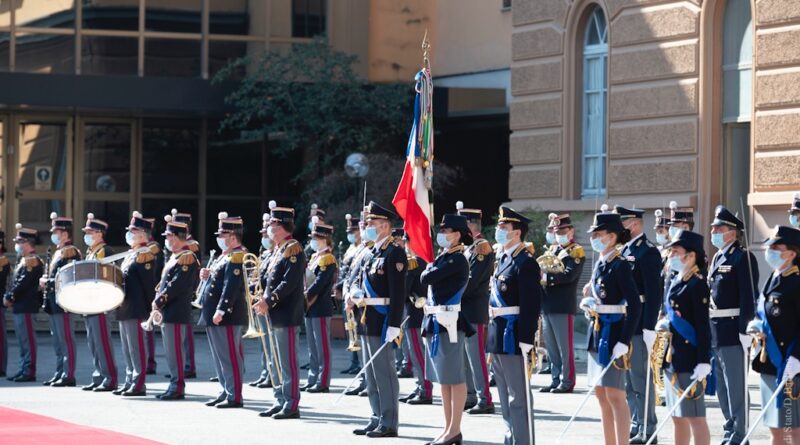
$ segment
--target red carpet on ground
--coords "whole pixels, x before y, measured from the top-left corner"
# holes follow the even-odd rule
[[[74,424],[48,417],[0,406],[0,444],[26,445],[31,444],[71,444],[94,445],[105,444],[126,445],[152,445],[160,443],[154,441],[108,430]]]

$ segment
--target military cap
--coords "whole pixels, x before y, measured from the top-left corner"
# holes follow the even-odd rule
[[[479,209],[469,208],[465,208],[463,201],[457,201],[456,206],[457,214],[466,217],[468,221],[480,222],[482,217],[482,211]]]
[[[17,232],[17,234],[13,241],[18,242],[25,241],[30,243],[35,244],[39,232],[35,229],[22,227],[24,226],[18,222],[15,227]]]
[[[655,217],[655,224],[654,228],[668,228],[671,224],[669,218],[665,217],[661,209],[656,209],[654,213]]]
[[[773,233],[768,239],[764,241],[764,244],[768,246],[775,244],[782,244],[800,247],[800,229],[787,226],[779,225],[774,228]]]
[[[744,230],[744,224],[741,220],[722,205],[718,205],[715,210],[715,217],[710,226],[717,226],[726,225],[740,230]]]
[[[59,217],[55,211],[50,214],[51,223],[51,227],[50,232],[57,230],[72,231],[73,220],[71,218],[63,217]]]
[[[681,223],[692,224],[694,223],[693,216],[695,211],[691,208],[678,208],[677,201],[671,201],[670,204],[671,215],[670,220],[670,224]]]
[[[703,245],[704,243],[704,239],[703,235],[687,230],[680,230],[674,239],[665,246],[669,248],[677,246],[682,247],[688,251],[695,252],[698,259],[702,259],[705,258],[705,254]]]
[[[573,227],[571,220],[570,214],[560,214],[550,213],[548,216],[549,220],[548,229],[555,230],[559,230],[563,228]]]
[[[632,218],[642,219],[645,212],[645,210],[633,208],[629,209],[619,205],[615,205],[614,209],[614,213],[616,213],[620,215],[621,220],[631,219]]]
[[[595,214],[593,222],[588,231],[589,233],[602,230],[619,234],[623,232],[624,228],[621,222],[621,216],[617,213],[609,212],[607,204],[603,204],[599,212]]]
[[[134,210],[129,226],[125,229],[130,230],[152,231],[154,226],[154,219],[144,218],[140,212]]]
[[[792,205],[788,211],[790,213],[796,212],[800,212],[800,192],[794,194],[793,198]]]
[[[218,225],[218,230],[213,234],[218,235],[224,233],[232,233],[243,234],[243,222],[241,217],[236,216],[230,217],[227,212],[220,212],[218,215],[219,224]]]
[[[499,214],[498,223],[519,223],[527,225],[531,222],[531,220],[513,209],[509,207],[503,206],[499,206]]]
[[[270,222],[288,223],[294,221],[295,211],[293,208],[287,207],[278,207],[275,200],[269,201],[270,217]]]
[[[95,218],[95,216],[92,212],[87,214],[87,219],[85,227],[82,229],[84,232],[91,231],[98,231],[105,232],[108,228],[108,224],[104,221]]]
[[[370,201],[369,206],[368,204],[365,220],[367,221],[375,219],[383,219],[390,220],[396,218],[396,214],[393,212],[381,206],[374,201]]]
[[[349,232],[354,232],[359,230],[359,225],[360,219],[356,218],[353,218],[351,214],[349,214],[349,213],[345,215],[346,223],[346,231]]]

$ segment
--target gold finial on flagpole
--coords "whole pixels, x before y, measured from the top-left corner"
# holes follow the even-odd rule
[[[421,46],[423,53],[423,65],[426,70],[430,71],[430,62],[429,57],[431,46],[430,42],[427,36],[429,31],[426,29]]]

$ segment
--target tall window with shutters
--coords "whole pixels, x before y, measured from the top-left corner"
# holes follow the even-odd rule
[[[588,18],[584,32],[582,59],[583,76],[582,101],[581,167],[582,175],[581,197],[606,196],[606,167],[607,149],[606,138],[607,116],[607,78],[608,46],[607,23],[602,9],[595,5]]]

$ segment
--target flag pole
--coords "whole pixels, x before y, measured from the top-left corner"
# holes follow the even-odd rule
[[[433,175],[433,154],[434,142],[433,115],[433,106],[432,102],[433,94],[433,88],[430,58],[431,45],[428,39],[428,30],[426,29],[421,45],[423,56],[423,89],[426,93],[425,110],[423,114],[425,120],[430,122],[424,123],[422,127],[430,131],[421,131],[418,135],[420,146],[424,148],[420,153],[423,159],[422,164],[425,174],[425,185],[428,190],[430,213],[431,217],[429,221],[431,232],[431,240],[436,239],[434,204]]]

